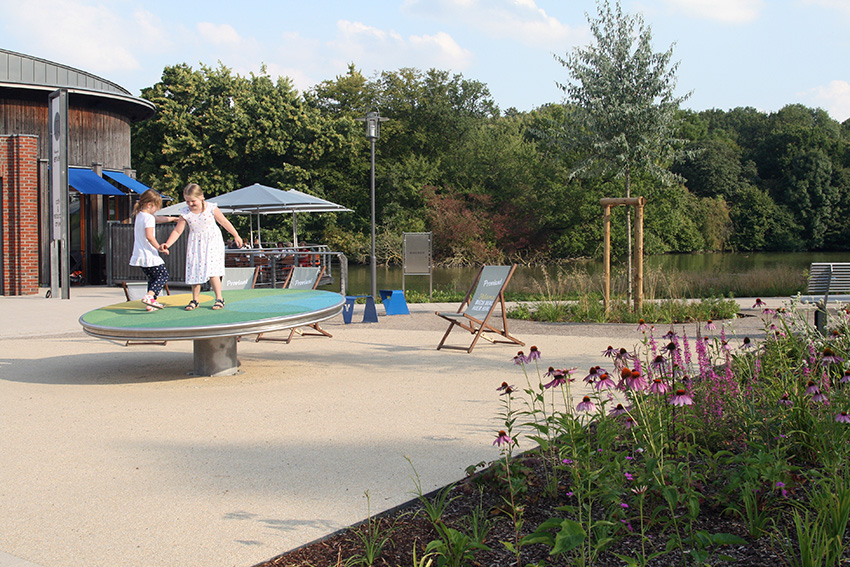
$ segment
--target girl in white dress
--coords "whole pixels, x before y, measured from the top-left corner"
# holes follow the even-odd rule
[[[225,247],[221,232],[216,222],[226,229],[233,237],[238,247],[242,246],[243,241],[231,223],[224,216],[215,204],[206,202],[200,186],[191,182],[182,192],[187,206],[182,210],[180,219],[166,242],[160,246],[163,251],[167,250],[180,236],[188,224],[190,230],[187,251],[185,279],[187,284],[191,285],[193,298],[185,308],[188,312],[199,306],[201,284],[209,281],[216,298],[212,308],[216,310],[224,308],[225,303],[221,293],[221,279],[224,275],[224,265]]]

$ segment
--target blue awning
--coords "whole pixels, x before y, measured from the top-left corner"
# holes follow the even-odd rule
[[[69,178],[68,183],[71,187],[83,194],[91,194],[108,195],[125,196],[127,195],[103,179],[90,169],[78,168],[69,167],[68,172]]]
[[[139,194],[142,193],[150,188],[140,182],[121,172],[108,171],[104,170],[103,175],[115,181],[121,185]]]

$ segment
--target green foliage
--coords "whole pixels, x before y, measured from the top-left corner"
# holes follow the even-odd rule
[[[646,196],[644,244],[646,253],[746,250],[844,249],[850,237],[850,225],[841,221],[850,214],[850,127],[837,124],[824,111],[793,104],[771,114],[748,108],[696,112],[677,109],[684,98],[673,96],[677,67],[670,50],[653,53],[650,29],[640,16],[624,15],[618,2],[599,1],[597,17],[590,19],[593,43],[558,58],[571,76],[562,86],[568,102],[547,104],[528,112],[501,112],[484,83],[442,70],[403,68],[366,78],[352,63],[345,73],[298,94],[289,78],[274,78],[265,71],[242,77],[224,66],[166,66],[159,81],[141,94],[157,105],[156,117],[133,126],[132,158],[140,180],[177,199],[189,181],[198,182],[209,197],[255,183],[301,190],[351,207],[354,212],[300,215],[300,239],[328,244],[356,263],[368,262],[371,218],[370,146],[357,119],[377,108],[387,118],[376,146],[376,214],[379,263],[399,263],[401,232],[433,231],[436,264],[449,265],[514,262],[540,265],[559,258],[600,257],[602,249],[601,197],[636,194]],[[615,254],[630,249],[626,208],[613,210],[612,245]],[[289,240],[292,219],[287,215],[267,215],[262,228],[270,240]],[[237,229],[247,231],[248,217],[233,217]]]

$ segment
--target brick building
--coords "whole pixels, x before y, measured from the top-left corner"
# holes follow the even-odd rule
[[[131,164],[131,124],[153,117],[156,110],[153,104],[100,77],[60,64],[6,50],[0,49],[0,295],[36,294],[40,285],[48,285],[50,276],[49,255],[51,211],[50,206],[48,164],[49,148],[48,95],[59,88],[68,91],[68,121],[69,209],[71,271],[80,270],[90,283],[101,283],[105,262],[101,247],[107,221],[130,219],[134,199],[145,187],[137,182]]]

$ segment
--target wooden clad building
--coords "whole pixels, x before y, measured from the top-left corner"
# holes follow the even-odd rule
[[[71,271],[79,270],[89,283],[100,283],[105,265],[101,248],[103,235],[107,221],[129,219],[134,199],[140,187],[135,181],[131,161],[131,125],[155,116],[154,105],[107,80],[68,66],[0,48],[0,295],[37,294],[38,286],[49,284],[49,224],[51,219],[48,170],[49,142],[48,95],[59,88],[68,92],[68,155],[70,191],[69,195]],[[32,199],[36,201],[37,218],[31,218]],[[95,173],[98,179],[93,179],[86,171]]]

